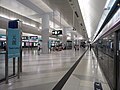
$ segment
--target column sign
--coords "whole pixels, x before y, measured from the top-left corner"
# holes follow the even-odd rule
[[[20,29],[16,29],[8,28],[7,33],[8,31],[7,36],[8,34],[8,40],[7,38],[8,42],[7,46],[8,48],[8,58],[19,57],[20,57],[20,47],[21,37],[21,33]]]

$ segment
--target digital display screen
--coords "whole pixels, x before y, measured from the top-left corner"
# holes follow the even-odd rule
[[[22,36],[22,40],[28,40],[28,36]]]
[[[55,35],[57,35],[57,33],[59,32],[55,31]]]
[[[38,38],[38,36],[30,36],[30,39],[33,40],[37,40]]]
[[[32,46],[32,43],[29,43],[30,46]]]
[[[24,42],[22,42],[22,46],[24,46]]]
[[[34,46],[36,46],[36,43],[34,43]]]
[[[54,30],[53,32],[52,30],[52,35],[61,35],[62,34],[62,30]]]
[[[30,43],[26,42],[26,46],[29,46],[29,44]]]
[[[55,43],[52,43],[51,46],[55,46]]]

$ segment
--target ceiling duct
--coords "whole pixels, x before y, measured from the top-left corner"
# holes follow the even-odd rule
[[[79,25],[83,26],[82,23]]]
[[[75,16],[76,14],[77,18],[79,17],[77,12],[75,10]]]

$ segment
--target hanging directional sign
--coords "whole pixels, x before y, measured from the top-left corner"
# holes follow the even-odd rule
[[[62,30],[53,30],[52,33],[52,35],[61,35],[62,34]]]
[[[8,58],[19,57],[20,55],[20,49],[21,35],[21,30],[17,29],[12,29],[10,28],[7,30],[8,34],[8,40],[7,38],[8,42],[7,46],[8,48]]]

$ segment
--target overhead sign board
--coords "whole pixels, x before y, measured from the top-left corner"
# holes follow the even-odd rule
[[[38,36],[30,36],[30,39],[33,40],[38,40]]]
[[[62,34],[62,30],[54,30],[53,32],[52,30],[52,35],[61,35]]]
[[[28,40],[29,39],[28,36],[22,36],[22,40]]]

